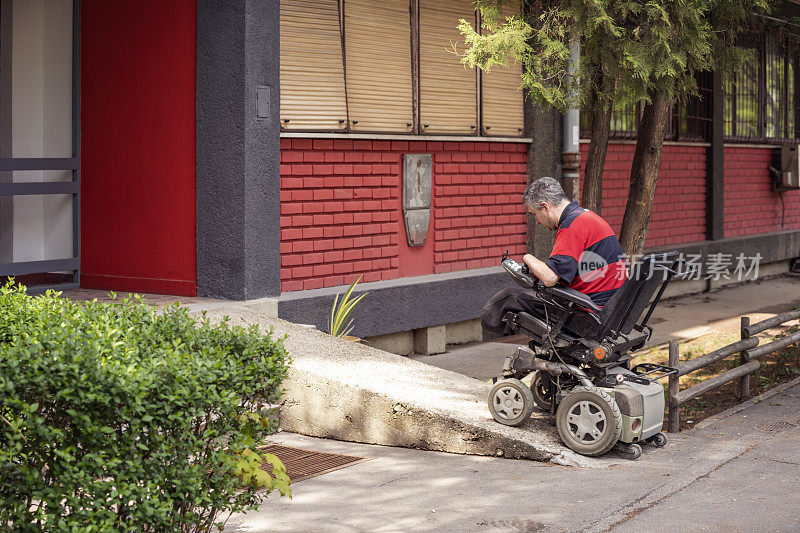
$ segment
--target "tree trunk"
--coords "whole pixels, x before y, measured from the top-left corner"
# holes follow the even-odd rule
[[[620,242],[624,252],[629,257],[642,253],[648,229],[661,159],[663,143],[671,99],[664,93],[656,92],[651,103],[645,105],[642,116],[632,166],[628,198],[620,235]]]
[[[591,99],[592,122],[591,127],[591,138],[586,162],[582,189],[581,206],[600,215],[602,200],[602,178],[610,134],[610,123],[613,109],[613,105],[609,99],[600,99],[595,91]],[[610,88],[608,78],[598,73],[598,83],[607,95]]]

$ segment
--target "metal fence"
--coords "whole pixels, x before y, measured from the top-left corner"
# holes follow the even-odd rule
[[[725,346],[702,356],[679,364],[679,342],[675,340],[669,342],[669,366],[678,369],[677,374],[670,375],[668,387],[668,432],[679,432],[680,422],[680,407],[687,402],[707,392],[738,379],[740,397],[748,397],[750,389],[750,375],[760,368],[759,358],[777,351],[800,341],[800,331],[766,344],[759,346],[759,338],[755,336],[764,331],[800,317],[800,310],[794,310],[751,325],[749,317],[741,317],[741,340]],[[679,390],[679,378],[717,362],[737,354],[739,365],[723,373],[684,390]]]

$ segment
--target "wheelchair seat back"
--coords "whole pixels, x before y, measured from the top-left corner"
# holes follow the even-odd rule
[[[669,280],[669,270],[663,262],[659,262],[659,256],[662,260],[666,257],[662,253],[660,256],[652,255],[644,256],[632,267],[630,276],[606,304],[601,311],[600,318],[601,323],[595,339],[601,342],[609,333],[626,335],[631,332],[661,283]]]

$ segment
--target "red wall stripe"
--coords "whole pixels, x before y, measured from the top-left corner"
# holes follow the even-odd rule
[[[645,245],[649,247],[706,240],[706,158],[707,146],[663,145],[662,158],[648,233]],[[609,143],[604,170],[601,214],[618,235],[620,230],[627,200],[631,168],[635,144]],[[585,170],[585,161],[588,154],[588,144],[581,144],[581,181]]]
[[[195,164],[196,3],[192,0],[161,1],[157,0],[83,0],[81,27],[81,128],[82,142],[81,231],[82,283],[83,287],[189,295],[196,295]]]
[[[493,266],[504,249],[517,256],[525,251],[525,217],[522,203],[527,145],[520,143],[463,143],[455,142],[281,139],[281,215],[282,291],[290,291],[347,284],[361,274],[369,281]],[[702,241],[706,239],[706,192],[707,146],[665,145],[646,246],[657,246]],[[774,149],[742,147],[726,147],[725,220],[726,237],[800,228],[800,191],[785,192],[786,220],[781,227],[780,198],[772,189],[767,169]],[[406,245],[400,205],[401,162],[403,153],[432,153],[434,168],[433,219],[427,242],[424,248],[411,249]],[[604,171],[602,215],[618,234],[626,206],[634,144],[610,143]],[[583,166],[589,146],[584,143],[581,147]]]
[[[773,158],[776,154],[777,148],[755,148],[743,146],[725,148],[724,228],[726,237],[731,237],[800,228],[800,191],[788,191],[781,193],[774,191],[768,167],[777,163]],[[786,207],[782,209],[781,194]]]
[[[462,142],[453,144],[450,150],[434,154],[434,192],[436,209],[435,234],[435,272],[439,273],[486,267],[497,266],[505,249],[519,259],[526,250],[526,219],[523,195],[526,185],[526,165],[528,145],[519,143]]]

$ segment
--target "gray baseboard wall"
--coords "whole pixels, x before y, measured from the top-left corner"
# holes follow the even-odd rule
[[[442,274],[438,274],[359,284],[357,293],[369,292],[368,296],[358,304],[353,313],[355,328],[351,334],[364,338],[464,321],[477,318],[488,299],[498,291],[508,286],[511,280],[500,266],[494,267]],[[342,287],[327,288],[285,293],[278,298],[278,317],[293,322],[313,325],[322,330],[327,330],[329,318],[335,295],[343,291]]]

